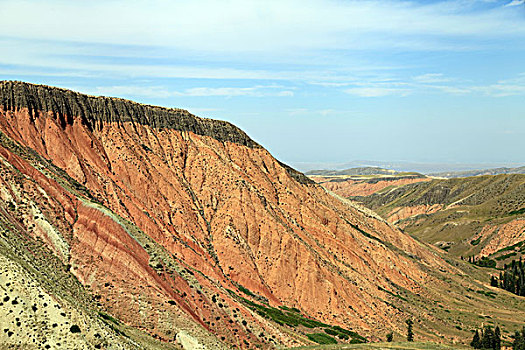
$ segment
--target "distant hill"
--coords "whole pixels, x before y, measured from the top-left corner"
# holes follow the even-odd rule
[[[452,172],[457,172],[476,171],[480,169],[490,169],[503,167],[512,168],[519,167],[523,165],[519,163],[457,163],[431,162],[392,161],[391,161],[357,160],[343,163],[325,162],[292,162],[290,165],[303,172],[321,169],[340,170],[355,168],[377,167],[385,169],[389,169],[401,172],[417,172],[423,174],[434,174]]]
[[[420,182],[378,192],[369,196],[351,197],[377,212],[386,219],[416,237],[447,250],[456,256],[486,256],[501,264],[507,261],[518,257],[525,253],[525,174],[501,174],[448,179],[436,179],[426,182]]]
[[[399,172],[394,170],[381,168],[382,167],[358,167],[354,168],[340,170],[313,170],[306,172],[306,175],[331,176],[352,176],[375,175],[415,175],[424,176],[420,174],[413,172],[409,173],[403,172]]]
[[[446,178],[453,178],[466,177],[488,175],[513,174],[525,174],[525,166],[520,167],[512,168],[505,167],[493,168],[489,169],[473,170],[466,171],[448,172],[444,172],[429,174],[429,176],[439,177]]]
[[[335,170],[314,170],[307,173],[314,181],[320,184],[327,189],[343,197],[362,196],[368,196],[376,192],[382,191],[409,184],[424,181],[429,181],[432,179],[417,172],[402,172],[376,167],[358,167],[339,171]]]

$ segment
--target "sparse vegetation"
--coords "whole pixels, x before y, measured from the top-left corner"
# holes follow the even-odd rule
[[[501,335],[500,328],[496,327],[494,331],[491,326],[487,326],[480,330],[476,330],[474,334],[473,338],[470,344],[474,349],[497,350],[501,350]]]
[[[516,215],[520,215],[525,214],[525,208],[522,208],[518,210],[514,210],[508,213],[509,216]]]
[[[475,177],[446,179],[437,179],[404,185],[381,193],[350,198],[362,203],[385,218],[397,221],[406,232],[432,244],[440,243],[439,247],[458,257],[463,256],[476,255],[499,235],[490,233],[498,233],[501,228],[506,227],[505,233],[510,234],[509,225],[521,215],[525,215],[525,175],[520,174],[512,175],[480,176]],[[496,262],[505,261],[513,256],[502,257],[496,260],[501,254],[495,253],[488,257]],[[481,261],[490,264],[481,266],[494,267],[495,262]],[[525,250],[519,251],[516,255],[525,255]]]
[[[483,257],[480,259],[471,259],[472,263],[478,266],[483,267],[495,268],[497,266],[497,262],[494,260],[487,257]]]
[[[518,261],[514,260],[509,264],[505,264],[504,271],[500,272],[499,277],[491,276],[491,284],[492,286],[501,288],[520,296],[525,296],[525,265],[520,258]]]
[[[326,334],[320,333],[314,333],[310,334],[307,334],[308,339],[315,342],[319,344],[337,344],[337,340],[330,336]]]
[[[392,342],[393,340],[393,332],[391,332],[387,334],[386,338],[387,342]]]
[[[407,326],[407,341],[409,342],[413,342],[414,340],[413,325],[413,321],[410,319],[409,318],[406,322]]]
[[[107,314],[103,312],[99,312],[100,317],[104,319],[105,320],[110,321],[118,325],[119,323],[119,321],[112,316]]]
[[[523,327],[522,331],[516,331],[513,337],[514,337],[514,340],[512,344],[512,349],[515,350],[525,350],[525,327]]]
[[[481,237],[479,237],[475,239],[470,242],[470,243],[472,246],[476,246],[480,243],[481,239]]]
[[[236,295],[233,291],[229,290],[231,294],[237,297],[244,303],[254,310],[260,315],[275,322],[280,325],[296,328],[301,326],[310,329],[321,328],[326,333],[309,333],[305,334],[313,341],[315,341],[321,344],[334,344],[338,342],[333,336],[345,341],[350,340],[351,343],[365,343],[367,339],[357,333],[338,326],[332,326],[319,321],[308,318],[302,315],[297,308],[291,308],[284,306],[277,308],[272,307],[254,302]],[[335,341],[335,343],[331,342],[327,343],[324,342],[320,343],[316,340],[323,341]]]
[[[77,325],[72,325],[70,328],[70,332],[73,333],[81,333],[80,327]]]

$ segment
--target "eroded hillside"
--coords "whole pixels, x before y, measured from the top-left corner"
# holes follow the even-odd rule
[[[290,346],[313,343],[311,334],[332,332],[339,343],[361,338],[358,334],[374,340],[390,331],[402,333],[406,318],[415,319],[417,337],[450,342],[466,342],[484,314],[490,311],[491,321],[517,328],[524,316],[522,305],[504,291],[496,291],[498,298],[486,297],[488,275],[454,260],[400,232],[373,213],[333,196],[301,174],[282,164],[240,130],[229,123],[198,118],[185,111],[143,105],[119,99],[88,96],[61,89],[15,82],[3,82],[0,86],[0,194],[2,201],[2,260],[9,274],[21,269],[51,297],[73,307],[87,325],[98,324],[98,337],[81,339],[91,345],[129,348],[152,341],[165,346],[230,347],[244,348]],[[72,284],[55,286],[53,272],[41,267],[52,260]],[[0,334],[0,342],[32,345],[22,332]],[[36,296],[33,289],[26,289],[20,298],[27,299],[25,313]],[[10,310],[0,308],[2,323]]]
[[[490,257],[501,264],[510,260],[519,258],[523,253],[525,238],[525,175],[514,175],[481,176],[451,179],[436,179],[429,182],[404,186],[367,197],[354,197],[406,231],[430,243],[435,244],[458,256]]]

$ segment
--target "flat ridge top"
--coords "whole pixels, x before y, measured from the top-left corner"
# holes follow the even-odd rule
[[[36,115],[36,111],[52,112],[60,122],[63,127],[72,123],[75,117],[80,117],[83,123],[93,130],[101,126],[103,122],[115,122],[119,123],[130,122],[161,129],[165,128],[192,132],[199,135],[212,137],[222,142],[231,142],[252,148],[263,148],[243,131],[231,123],[219,120],[200,118],[182,109],[168,108],[143,104],[120,98],[87,95],[66,89],[17,81],[0,81],[0,105],[6,110],[16,110],[27,107],[31,116]]]
[[[158,129],[171,129],[192,132],[198,135],[211,137],[221,142],[230,142],[251,148],[263,148],[243,131],[233,124],[226,121],[202,118],[196,116],[183,109],[169,108],[143,104],[120,98],[88,95],[62,88],[16,81],[0,81],[0,106],[5,111],[14,111],[27,108],[31,117],[35,118],[39,112],[52,112],[63,128],[73,123],[74,118],[80,117],[82,122],[91,130],[101,129],[103,122],[125,123],[130,122],[135,124],[146,125]],[[316,184],[303,174],[288,166],[283,163],[279,162],[292,177],[298,182],[311,185]]]

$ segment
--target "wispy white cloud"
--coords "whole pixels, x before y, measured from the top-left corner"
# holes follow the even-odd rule
[[[407,67],[386,59],[375,61],[371,55],[359,60],[352,53],[370,50],[381,51],[384,56],[400,51],[461,50],[487,45],[508,46],[509,40],[525,40],[524,15],[515,8],[525,0],[511,0],[504,2],[452,0],[430,2],[382,0],[295,0],[283,1],[273,0],[177,1],[159,0],[147,1],[99,0],[84,2],[53,0],[45,3],[34,0],[2,0],[0,4],[0,13],[4,14],[0,27],[0,47],[5,48],[0,57],[0,74],[12,76],[42,76],[113,79],[117,81],[140,79],[189,79],[244,80],[247,86],[213,85],[175,89],[155,83],[151,86],[137,86],[126,83],[91,88],[93,93],[153,98],[218,96],[285,97],[298,96],[293,88],[261,85],[271,81],[292,85],[306,83],[328,89],[334,88],[351,95],[364,97],[406,96],[420,92],[436,91],[455,95],[478,93],[496,97],[522,94],[522,82],[501,81],[470,86],[460,79],[433,72],[424,74],[414,73]],[[480,2],[494,2],[477,8]],[[19,18],[24,18],[24,26],[19,23]]]
[[[434,91],[438,91],[442,93],[453,95],[480,94],[492,97],[505,97],[510,96],[525,95],[525,73],[518,74],[515,78],[500,80],[495,83],[473,85],[475,84],[462,82],[458,78],[446,77],[442,74],[438,73],[429,73],[414,77],[410,80],[405,81],[393,80],[379,83],[374,81],[366,82],[353,83],[354,87],[342,90],[346,93],[361,97],[406,96],[417,93],[428,93]],[[349,85],[345,83],[344,86]]]
[[[251,96],[255,97],[272,96],[276,96],[289,97],[294,95],[293,91],[289,89],[283,89],[283,87],[277,86],[260,86],[248,87],[205,87],[191,88],[181,92],[175,92],[174,96],[224,96],[228,97],[241,96]]]
[[[426,74],[420,75],[413,78],[414,81],[421,83],[425,83],[429,84],[438,83],[449,82],[453,79],[446,77],[443,74],[439,73],[428,73]]]
[[[88,91],[82,90],[94,95],[123,96],[127,96],[153,98],[188,97],[208,97],[212,96],[231,97],[241,96],[262,97],[268,96],[283,97],[290,97],[294,95],[293,89],[277,85],[258,85],[250,87],[201,87],[191,88],[180,91],[172,91],[164,87],[156,86],[144,86],[120,85],[118,86],[100,86]]]
[[[494,84],[485,85],[479,86],[475,86],[471,87],[471,91],[480,92],[486,95],[493,97],[503,97],[521,95],[525,95],[525,73],[522,73],[515,78],[503,80],[501,80]]]
[[[146,86],[119,85],[115,86],[111,86],[97,87],[93,89],[86,91],[81,88],[77,90],[82,90],[89,93],[93,95],[116,96],[135,96],[151,98],[165,98],[172,97],[174,94],[167,89],[163,87],[157,86]]]
[[[364,74],[407,69],[408,62],[375,61],[368,56],[360,59],[348,52],[381,52],[384,56],[397,51],[465,50],[493,45],[497,47],[508,46],[508,40],[525,40],[524,18],[515,7],[493,6],[478,8],[474,4],[480,1],[451,0],[431,2],[380,0],[290,0],[286,1],[270,0],[181,1],[153,0],[70,1],[2,0],[0,6],[3,19],[0,23],[0,46],[4,49],[0,58],[0,74],[21,76],[28,75],[127,79],[148,78],[221,79],[310,81],[326,87],[348,87],[349,93],[369,95],[406,94],[406,89],[369,86],[352,86],[354,81],[361,81]],[[249,96],[258,93],[250,90],[196,90],[183,93]],[[416,77],[415,81],[426,84],[449,83],[445,77],[431,73]],[[24,25],[20,25],[20,18],[24,18]],[[283,91],[284,96],[294,93]],[[523,0],[513,0],[509,5]]]
[[[307,82],[312,85],[316,85],[326,87],[342,87],[347,86],[351,84],[351,82],[332,82],[329,81],[325,82]]]
[[[356,87],[354,88],[345,89],[344,92],[348,94],[355,95],[361,97],[382,97],[391,95],[406,96],[411,93],[411,89],[401,88],[375,87]]]
[[[344,93],[361,97],[376,97],[393,96],[391,95],[400,96],[407,96],[413,92],[413,87],[410,83],[396,80],[392,79],[388,79],[376,80],[378,79],[367,82],[361,82],[352,84],[355,86],[343,90]]]
[[[192,113],[201,116],[205,115],[212,112],[218,112],[222,110],[219,108],[201,107],[203,108],[195,107],[191,107],[187,109]]]
[[[433,89],[447,94],[456,95],[463,95],[468,94],[472,92],[472,89],[469,87],[462,87],[447,85],[427,85],[427,88]]]
[[[155,45],[199,52],[229,52],[234,53],[257,52],[289,54],[299,50],[384,48],[389,47],[412,47],[416,49],[435,48],[447,45],[439,38],[472,36],[481,39],[525,35],[525,30],[521,17],[509,8],[499,7],[474,12],[465,1],[446,1],[423,4],[413,1],[373,0],[351,1],[293,0],[285,1],[271,0],[257,1],[227,0],[218,2],[213,0],[195,1],[142,0],[132,1],[69,1],[57,0],[45,2],[33,0],[3,0],[0,5],[0,12],[4,14],[0,29],[4,36],[89,42],[151,46]],[[19,18],[24,18],[24,25],[20,25]],[[514,0],[509,4],[519,4],[519,0]]]
[[[501,80],[494,83],[473,85],[460,82],[457,78],[447,77],[440,73],[429,73],[413,77],[411,80],[404,81],[386,78],[367,81],[337,82],[324,84],[320,83],[313,83],[328,88],[348,87],[342,90],[344,93],[360,97],[406,96],[417,93],[428,93],[434,91],[454,95],[479,94],[492,97],[501,97],[521,95],[525,95],[525,73],[520,74],[514,78]],[[246,87],[197,87],[180,90],[171,90],[162,86],[148,86],[126,85],[100,86],[93,89],[78,89],[94,95],[123,96],[154,98],[191,97],[236,97],[240,96],[261,97],[293,97],[297,88],[275,84],[273,85],[257,85]],[[286,110],[289,115],[309,115],[313,114],[326,116],[330,114],[339,113],[333,109],[315,110],[298,108]]]

